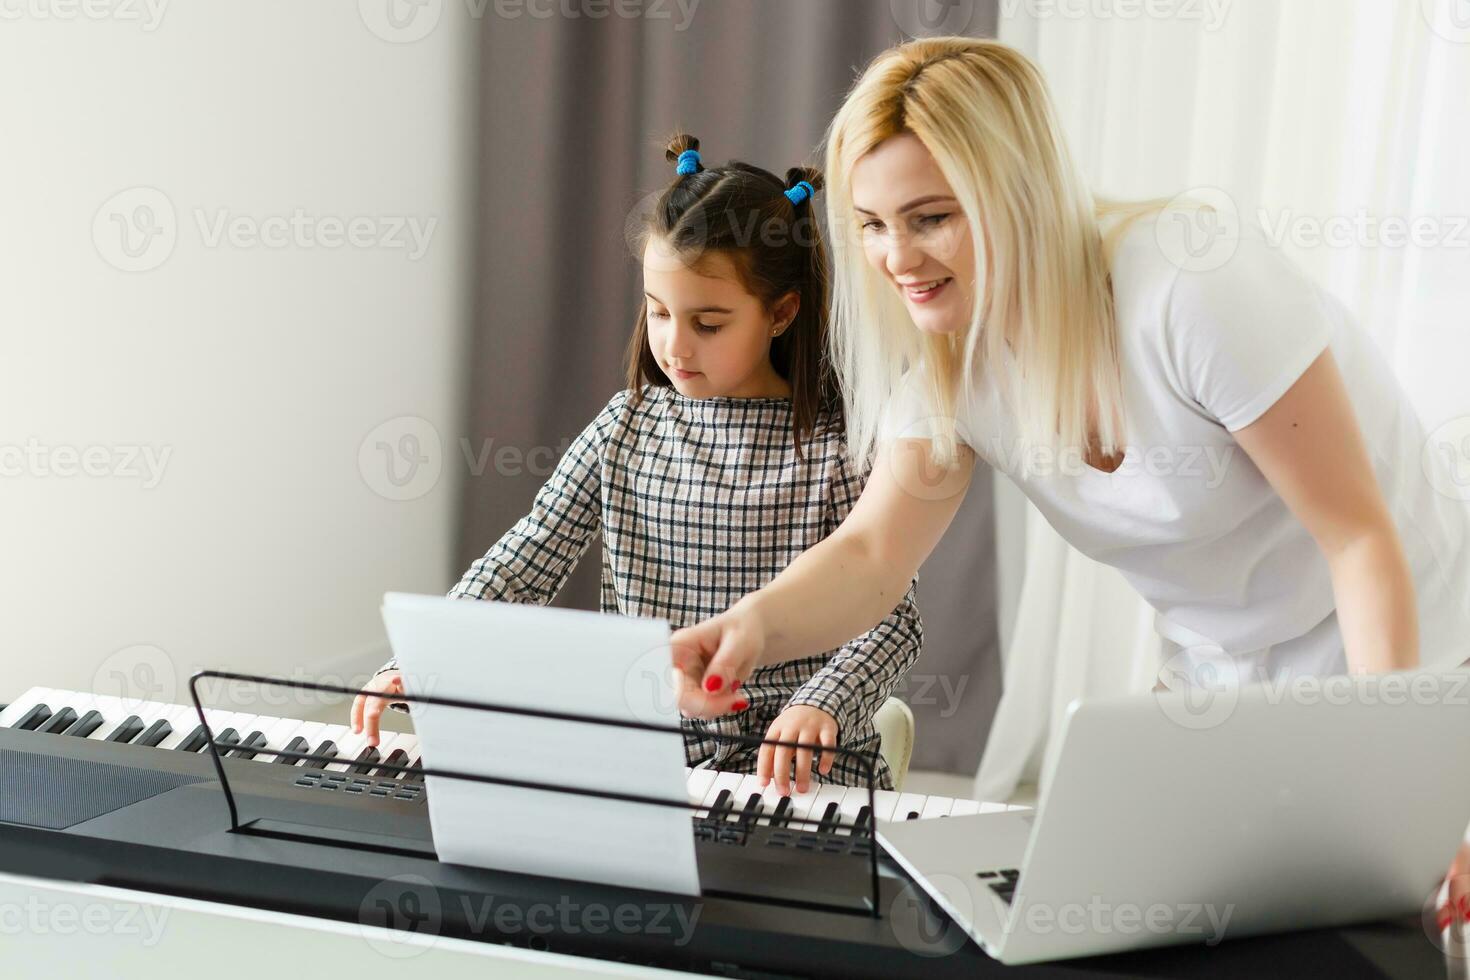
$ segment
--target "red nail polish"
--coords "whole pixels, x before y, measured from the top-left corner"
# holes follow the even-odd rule
[[[704,686],[707,691],[712,692],[717,692],[723,687],[723,681],[718,675],[711,675],[706,678]]]
[[[738,711],[744,711],[748,706],[748,701],[742,699],[735,702],[732,706],[733,710]]]
[[[732,692],[739,689],[742,683],[738,680],[733,680],[731,686]]]

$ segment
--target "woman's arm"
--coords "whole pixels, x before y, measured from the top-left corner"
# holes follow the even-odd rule
[[[834,533],[793,560],[783,572],[763,588],[747,595],[721,615],[673,633],[671,640],[680,689],[680,708],[688,716],[709,718],[728,713],[739,698],[731,682],[743,682],[756,666],[818,654],[838,647],[876,625],[899,604],[921,564],[935,548],[957,512],[973,474],[975,455],[961,444],[957,464],[944,471],[930,465],[927,440],[901,439],[880,448],[861,498]]]
[[[1379,487],[1349,396],[1330,350],[1320,355],[1285,394],[1257,420],[1232,434],[1318,544],[1328,562],[1350,672],[1377,672],[1414,667],[1419,661],[1417,609],[1413,581],[1396,528]]]

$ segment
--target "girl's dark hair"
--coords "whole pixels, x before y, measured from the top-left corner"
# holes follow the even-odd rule
[[[772,342],[770,358],[775,369],[792,387],[793,440],[798,458],[804,460],[803,443],[814,436],[819,418],[825,410],[830,424],[841,424],[842,404],[836,378],[826,354],[829,277],[828,259],[810,196],[795,206],[784,192],[805,180],[815,191],[823,186],[821,171],[799,166],[787,170],[785,181],[770,172],[737,160],[722,166],[676,176],[632,230],[629,243],[640,260],[651,236],[666,244],[692,269],[709,253],[725,254],[732,262],[744,288],[770,309],[787,293],[797,292],[800,306],[792,323]],[[673,386],[649,348],[647,325],[647,299],[642,300],[628,350],[626,382],[638,404],[642,385]],[[685,150],[698,150],[699,140],[681,133],[667,142],[666,157],[673,164]]]

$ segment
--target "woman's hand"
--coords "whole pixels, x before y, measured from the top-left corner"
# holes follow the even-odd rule
[[[820,709],[807,705],[796,705],[786,709],[775,719],[766,734],[765,739],[836,747],[838,724],[833,717]],[[795,781],[797,793],[806,793],[811,786],[812,750],[762,744],[758,758],[757,772],[763,789],[774,775],[778,791],[784,796],[790,795],[793,757],[795,764]],[[822,751],[818,772],[824,776],[829,773],[835,760],[835,752]]]
[[[389,698],[360,694],[354,700],[351,711],[351,728],[354,734],[366,731],[368,745],[376,747],[379,743],[379,722],[381,714],[389,704]],[[397,670],[388,670],[375,675],[366,686],[364,690],[381,692],[386,695],[402,695],[404,691],[401,672]]]
[[[764,626],[751,608],[742,602],[713,618],[675,632],[671,636],[672,657],[678,694],[678,706],[683,716],[709,719],[748,708],[748,701],[738,690],[758,665],[765,646]]]
[[[1462,929],[1465,923],[1470,922],[1470,842],[1462,842],[1446,876],[1447,891],[1445,903],[1438,909],[1438,925],[1441,932],[1453,924]]]

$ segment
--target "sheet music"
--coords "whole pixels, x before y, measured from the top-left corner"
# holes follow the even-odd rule
[[[679,718],[667,678],[670,628],[668,622],[507,603],[388,593],[383,616],[408,692],[675,726]],[[435,849],[444,862],[696,895],[700,892],[689,810],[427,775],[426,783]],[[443,769],[675,800],[685,799],[683,738],[676,732],[654,732],[415,703],[410,709],[426,770]]]

